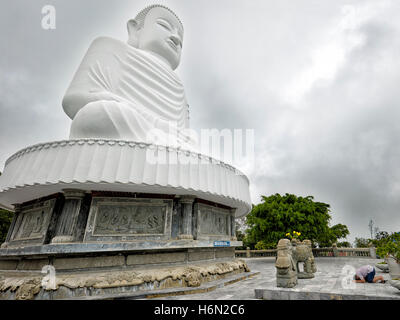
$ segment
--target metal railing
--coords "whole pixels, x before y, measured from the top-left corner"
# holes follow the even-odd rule
[[[314,248],[312,249],[314,257],[371,257],[371,248],[344,248],[330,247],[328,248]],[[252,250],[249,249],[245,250],[235,250],[235,256],[239,258],[253,258],[272,257],[276,257],[277,253],[277,249],[261,250]]]

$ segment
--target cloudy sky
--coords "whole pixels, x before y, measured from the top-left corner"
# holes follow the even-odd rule
[[[256,204],[260,202],[260,195],[292,193],[304,196],[313,195],[316,200],[331,204],[332,224],[341,223],[348,225],[351,233],[347,240],[369,236],[368,223],[371,218],[381,230],[400,231],[400,108],[400,2],[396,0],[330,0],[250,0],[161,0],[157,2],[171,7],[182,20],[185,28],[184,51],[178,73],[183,81],[191,108],[191,124],[193,128],[253,129],[255,133],[255,165],[244,168],[250,179],[252,200]],[[0,172],[4,167],[6,159],[20,149],[36,143],[67,139],[71,120],[62,111],[61,100],[72,77],[91,41],[101,35],[127,40],[126,21],[151,2],[144,0],[52,0],[1,0],[0,12]],[[43,6],[50,4],[56,8],[56,30],[43,30],[41,23]]]

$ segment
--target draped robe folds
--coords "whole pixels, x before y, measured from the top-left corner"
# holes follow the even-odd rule
[[[95,40],[91,45],[72,81],[63,101],[64,110],[73,120],[71,127],[70,139],[90,138],[100,138],[143,142],[184,147],[191,149],[195,145],[185,130],[189,128],[189,113],[183,86],[179,78],[170,67],[148,52],[134,48],[118,40],[103,37]]]

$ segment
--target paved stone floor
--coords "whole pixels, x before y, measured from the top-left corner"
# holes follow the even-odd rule
[[[351,281],[346,281],[355,273],[355,269],[363,265],[369,264],[374,265],[381,260],[366,258],[316,258],[316,262],[318,271],[313,279],[299,279],[298,285],[294,289],[276,288],[275,269],[275,258],[253,258],[251,259],[244,259],[252,271],[259,271],[260,273],[253,277],[215,290],[210,292],[197,294],[159,298],[156,300],[256,300],[256,288],[259,292],[264,292],[264,299],[316,299],[323,298],[326,293],[335,299],[335,295],[345,299],[376,299],[377,297],[385,299],[400,299],[400,290],[392,287],[388,282],[384,284],[355,283]],[[384,273],[377,269],[377,275],[382,275],[387,280],[391,278],[388,273]]]

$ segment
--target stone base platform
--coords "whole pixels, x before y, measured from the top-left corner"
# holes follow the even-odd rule
[[[291,288],[280,288],[276,286],[274,258],[264,258],[249,260],[251,259],[245,259],[249,266],[254,270],[262,268],[264,275],[268,275],[253,288],[253,298],[265,300],[396,300],[400,301],[400,291],[391,286],[389,282],[384,283],[353,283],[352,280],[357,268],[364,265],[370,265],[374,266],[379,260],[368,257],[357,258],[355,257],[323,257],[315,259],[317,270],[313,279],[299,279],[297,287]],[[390,276],[377,269],[376,276],[383,276],[385,280],[390,280]]]
[[[38,246],[13,249],[2,249],[2,256],[0,256],[0,271],[19,271],[23,272],[32,271],[36,271],[41,272],[45,266],[49,266],[54,268],[56,272],[86,271],[117,270],[127,268],[138,268],[158,266],[185,265],[201,262],[222,262],[226,260],[234,260],[235,254],[233,247],[226,248],[222,248],[208,247],[203,243],[196,241],[170,241],[162,244],[168,248],[162,248],[161,243],[158,249],[140,249],[140,244],[134,243],[85,244],[71,244]],[[186,243],[186,248],[177,246]],[[176,247],[172,246],[175,242]]]
[[[307,291],[295,290],[289,291],[283,290],[261,289],[255,289],[255,295],[256,299],[269,300],[400,300],[400,297],[394,296],[368,295],[353,293],[331,292]]]
[[[236,209],[219,204],[203,200],[190,195],[185,196],[115,192],[104,192],[69,189],[61,193],[51,195],[28,202],[16,205],[16,210],[5,243],[1,244],[1,249],[16,248],[31,246],[43,246],[51,244],[81,243],[85,244],[96,243],[131,242],[140,243],[159,243],[176,240],[217,241],[235,241],[235,215]],[[0,256],[4,256],[4,250],[0,250]],[[151,248],[143,244],[142,248]]]
[[[223,279],[227,277],[250,271],[243,260],[215,259],[208,262],[190,263],[172,266],[163,266],[150,263],[158,256],[144,255],[144,260],[151,262],[145,267],[136,267],[128,266],[126,257],[108,259],[96,257],[90,258],[76,258],[64,264],[76,267],[86,266],[87,270],[73,271],[58,271],[47,266],[43,275],[40,271],[26,271],[16,270],[0,271],[0,299],[15,300],[48,300],[67,299],[113,295],[125,295],[129,293],[137,293],[142,291],[151,292],[158,290],[172,288],[196,288],[207,282]],[[104,261],[114,262],[120,260],[126,260],[118,269],[112,268],[104,269]],[[96,271],[90,270],[90,265],[100,264]],[[178,253],[172,253],[169,258],[174,258]],[[199,251],[200,255],[205,252]]]
[[[40,300],[57,299],[66,299],[137,293],[144,291],[150,292],[172,288],[196,288],[205,283],[249,271],[247,265],[241,260],[236,260],[234,246],[242,244],[236,241],[229,242],[232,247],[215,247],[215,241],[205,240],[169,240],[149,241],[144,240],[140,241],[100,243],[78,243],[50,244],[0,248],[0,299],[36,299]]]
[[[21,201],[14,204],[15,213],[5,241],[0,247],[0,299],[56,299],[80,296],[109,294],[176,287],[195,287],[203,283],[248,270],[245,262],[235,260],[234,248],[243,244],[235,237],[235,218],[239,208],[201,198],[196,193],[182,194],[141,193],[92,189],[67,189],[25,202]]]

